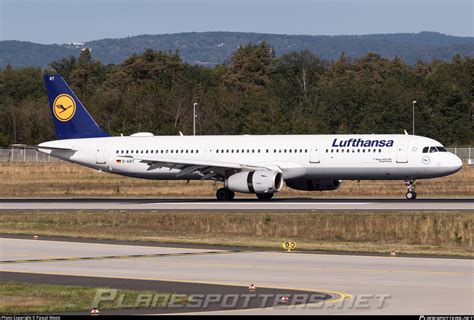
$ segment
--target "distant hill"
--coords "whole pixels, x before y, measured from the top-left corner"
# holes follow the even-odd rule
[[[291,35],[232,32],[193,32],[185,33],[154,35],[144,35],[115,39],[104,39],[83,43],[43,45],[35,43],[19,41],[0,41],[0,68],[10,64],[15,67],[34,66],[44,66],[57,59],[72,56],[78,56],[81,49],[87,47],[92,49],[93,57],[106,64],[113,63],[120,63],[134,53],[140,53],[149,48],[157,50],[174,51],[178,50],[182,58],[189,63],[212,66],[226,61],[239,45],[266,41],[276,49],[277,55],[308,49],[327,60],[336,60],[343,51],[349,57],[356,58],[371,52],[375,52],[386,58],[392,58],[398,55],[411,64],[419,60],[428,61],[435,59],[445,60],[450,59],[456,54],[474,57],[474,38],[450,36],[433,32],[363,35],[323,36]]]

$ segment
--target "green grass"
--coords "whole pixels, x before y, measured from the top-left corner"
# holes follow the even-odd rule
[[[299,250],[370,252],[386,253],[394,250],[400,253],[442,255],[473,256],[474,215],[470,211],[448,212],[419,212],[405,211],[399,212],[353,211],[333,212],[328,211],[293,213],[236,212],[232,213],[206,212],[171,212],[71,211],[57,213],[45,212],[17,211],[9,213],[2,211],[0,215],[0,233],[74,237],[79,238],[90,238],[218,245],[271,248],[276,249],[281,248],[281,242],[289,240],[295,241]]]
[[[106,289],[100,288],[80,286],[36,284],[17,282],[4,282],[0,284],[0,314],[28,314],[37,313],[41,314],[48,313],[73,312],[86,311],[90,310],[98,289]],[[149,291],[129,290],[118,289],[117,296],[124,295],[129,303],[126,307],[130,308],[133,304],[139,294],[158,294],[163,295],[163,293]],[[103,301],[97,306],[99,310],[108,309],[117,309],[122,307],[116,301]],[[168,294],[170,298],[172,294]]]

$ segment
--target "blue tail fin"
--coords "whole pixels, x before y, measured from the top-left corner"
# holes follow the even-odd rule
[[[44,80],[49,102],[53,121],[55,126],[56,138],[61,139],[91,138],[94,137],[105,137],[109,135],[100,128],[71,89],[64,80],[61,75],[45,75]]]

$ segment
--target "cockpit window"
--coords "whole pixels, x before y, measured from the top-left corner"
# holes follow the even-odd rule
[[[447,149],[441,146],[435,147],[437,146],[432,146],[430,147],[424,147],[423,149],[423,153],[428,153],[441,152],[448,152]]]

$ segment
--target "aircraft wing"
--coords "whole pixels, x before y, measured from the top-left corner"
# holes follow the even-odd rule
[[[200,173],[202,176],[202,180],[220,176],[225,177],[231,174],[242,171],[272,170],[276,170],[266,166],[260,166],[227,162],[222,162],[206,160],[188,159],[180,159],[168,157],[159,157],[153,158],[129,156],[122,156],[118,158],[134,159],[149,165],[149,170],[159,169],[160,168],[181,169],[181,172],[177,174],[177,177],[184,176],[196,172]]]

